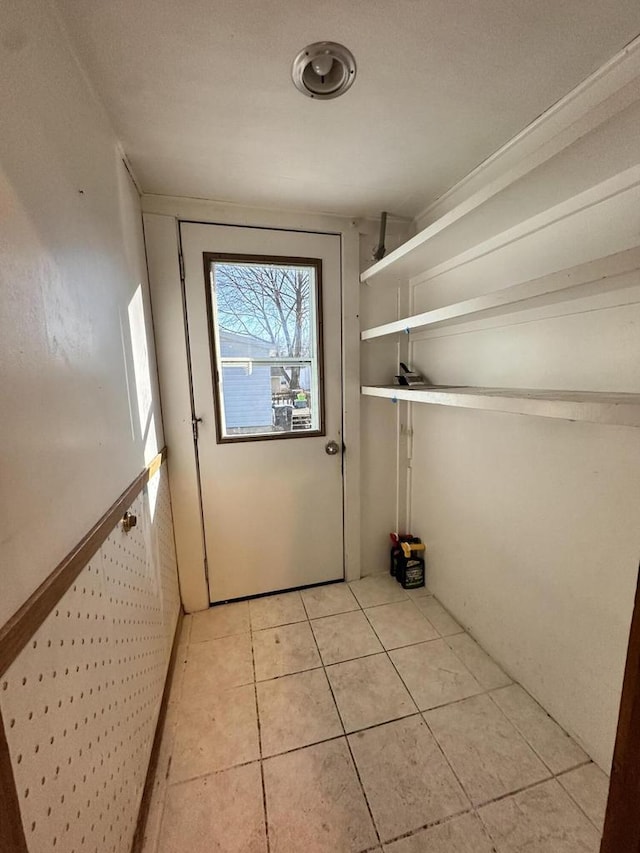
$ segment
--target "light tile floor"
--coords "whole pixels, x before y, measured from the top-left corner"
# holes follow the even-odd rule
[[[364,853],[598,853],[608,785],[607,777],[521,687],[513,682],[426,590],[406,592],[392,579],[381,573],[350,584],[339,584],[221,606],[185,618],[145,839],[144,853]]]

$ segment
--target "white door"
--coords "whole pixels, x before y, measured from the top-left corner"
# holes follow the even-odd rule
[[[343,555],[341,294],[340,237],[333,235],[181,222],[181,235],[195,415],[199,418],[197,442],[210,599],[215,602],[340,579],[344,576]]]

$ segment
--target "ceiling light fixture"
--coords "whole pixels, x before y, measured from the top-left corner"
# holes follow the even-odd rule
[[[316,99],[331,99],[340,96],[353,84],[356,74],[356,64],[352,53],[342,45],[332,42],[317,42],[305,47],[295,58],[292,69],[292,79],[297,89],[307,96]]]

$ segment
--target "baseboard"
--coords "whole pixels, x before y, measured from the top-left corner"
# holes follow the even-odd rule
[[[141,853],[143,845],[159,757],[160,749],[174,674],[178,648],[184,616],[184,612],[181,605],[178,617],[167,674],[150,757],[134,835],[131,848],[131,853]]]

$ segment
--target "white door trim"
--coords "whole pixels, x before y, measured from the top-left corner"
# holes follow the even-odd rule
[[[177,556],[183,603],[188,613],[209,607],[208,590],[205,573],[195,455],[191,427],[188,360],[185,332],[178,248],[178,221],[288,230],[339,235],[341,240],[343,393],[342,408],[345,447],[343,479],[345,569],[346,581],[360,578],[360,435],[359,270],[359,233],[357,223],[337,217],[274,211],[258,211],[196,200],[154,197],[143,197],[144,220],[165,436],[169,452],[169,472],[175,520]]]

